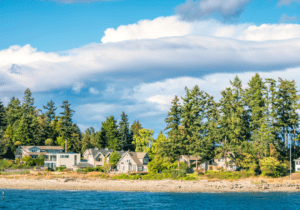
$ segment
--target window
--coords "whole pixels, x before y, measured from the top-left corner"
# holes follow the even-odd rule
[[[125,161],[124,159],[125,163],[130,163],[130,159],[125,159]]]
[[[96,161],[101,162],[102,162],[102,158],[96,158]]]
[[[60,158],[69,158],[69,155],[60,155]]]

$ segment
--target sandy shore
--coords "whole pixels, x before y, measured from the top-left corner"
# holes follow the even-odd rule
[[[109,191],[137,191],[160,192],[253,192],[272,191],[277,192],[281,191],[290,192],[300,192],[300,183],[290,183],[286,182],[270,183],[261,183],[248,180],[229,182],[231,181],[211,181],[207,180],[193,181],[167,180],[157,180],[153,181],[139,180],[116,180],[94,179],[67,178],[47,179],[42,179],[38,178],[34,179],[29,179],[24,177],[15,178],[11,177],[9,178],[0,178],[0,188],[5,189],[28,189],[51,190],[86,190]]]

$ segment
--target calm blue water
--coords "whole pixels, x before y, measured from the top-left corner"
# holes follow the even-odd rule
[[[300,209],[300,193],[160,193],[138,192],[115,192],[93,191],[50,191],[28,190],[5,190],[5,200],[0,200],[0,209],[7,209],[11,210],[16,209],[48,209],[52,210],[61,209],[134,209],[142,210],[164,209],[203,209],[207,210],[212,209],[216,210],[220,209],[241,210],[249,209],[254,210],[258,209],[273,210],[295,210]]]

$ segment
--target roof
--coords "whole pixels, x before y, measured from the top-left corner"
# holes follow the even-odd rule
[[[144,152],[125,152],[124,151],[123,156],[119,161],[118,164],[117,162],[118,165],[121,160],[125,155],[125,154],[129,154],[132,159],[137,165],[141,166],[144,164],[142,163],[141,163],[139,159],[142,159],[148,154]]]
[[[61,146],[19,146],[20,148],[25,149],[29,149],[33,147],[36,147],[41,149],[54,150],[63,150],[63,147]]]
[[[199,160],[197,161],[201,160],[201,156],[191,156],[193,155],[189,156],[190,160],[190,161],[194,161]],[[186,155],[180,155],[187,160],[188,160],[188,156]]]
[[[75,166],[80,167],[95,167],[93,165],[86,162],[80,162]]]
[[[91,154],[94,158],[98,156],[100,154],[104,154],[102,155],[106,156],[113,152],[113,151],[114,150],[110,149],[104,148],[106,149],[89,149],[89,150]]]

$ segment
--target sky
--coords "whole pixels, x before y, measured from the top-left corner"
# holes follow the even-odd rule
[[[67,99],[75,111],[73,119],[82,131],[91,126],[99,130],[103,121],[112,114],[118,121],[123,110],[128,116],[130,124],[138,119],[144,128],[153,129],[155,138],[166,126],[164,120],[167,116],[174,95],[184,96],[184,87],[192,88],[196,85],[219,101],[221,91],[230,85],[230,81],[238,74],[245,88],[251,78],[257,72],[264,78],[295,80],[299,87],[300,81],[300,0],[150,0],[25,0],[0,0],[0,99],[6,106],[12,96],[22,99],[25,88],[30,88],[35,99],[35,106],[41,110],[48,101],[53,100],[58,107]],[[57,114],[63,110],[58,109]]]

